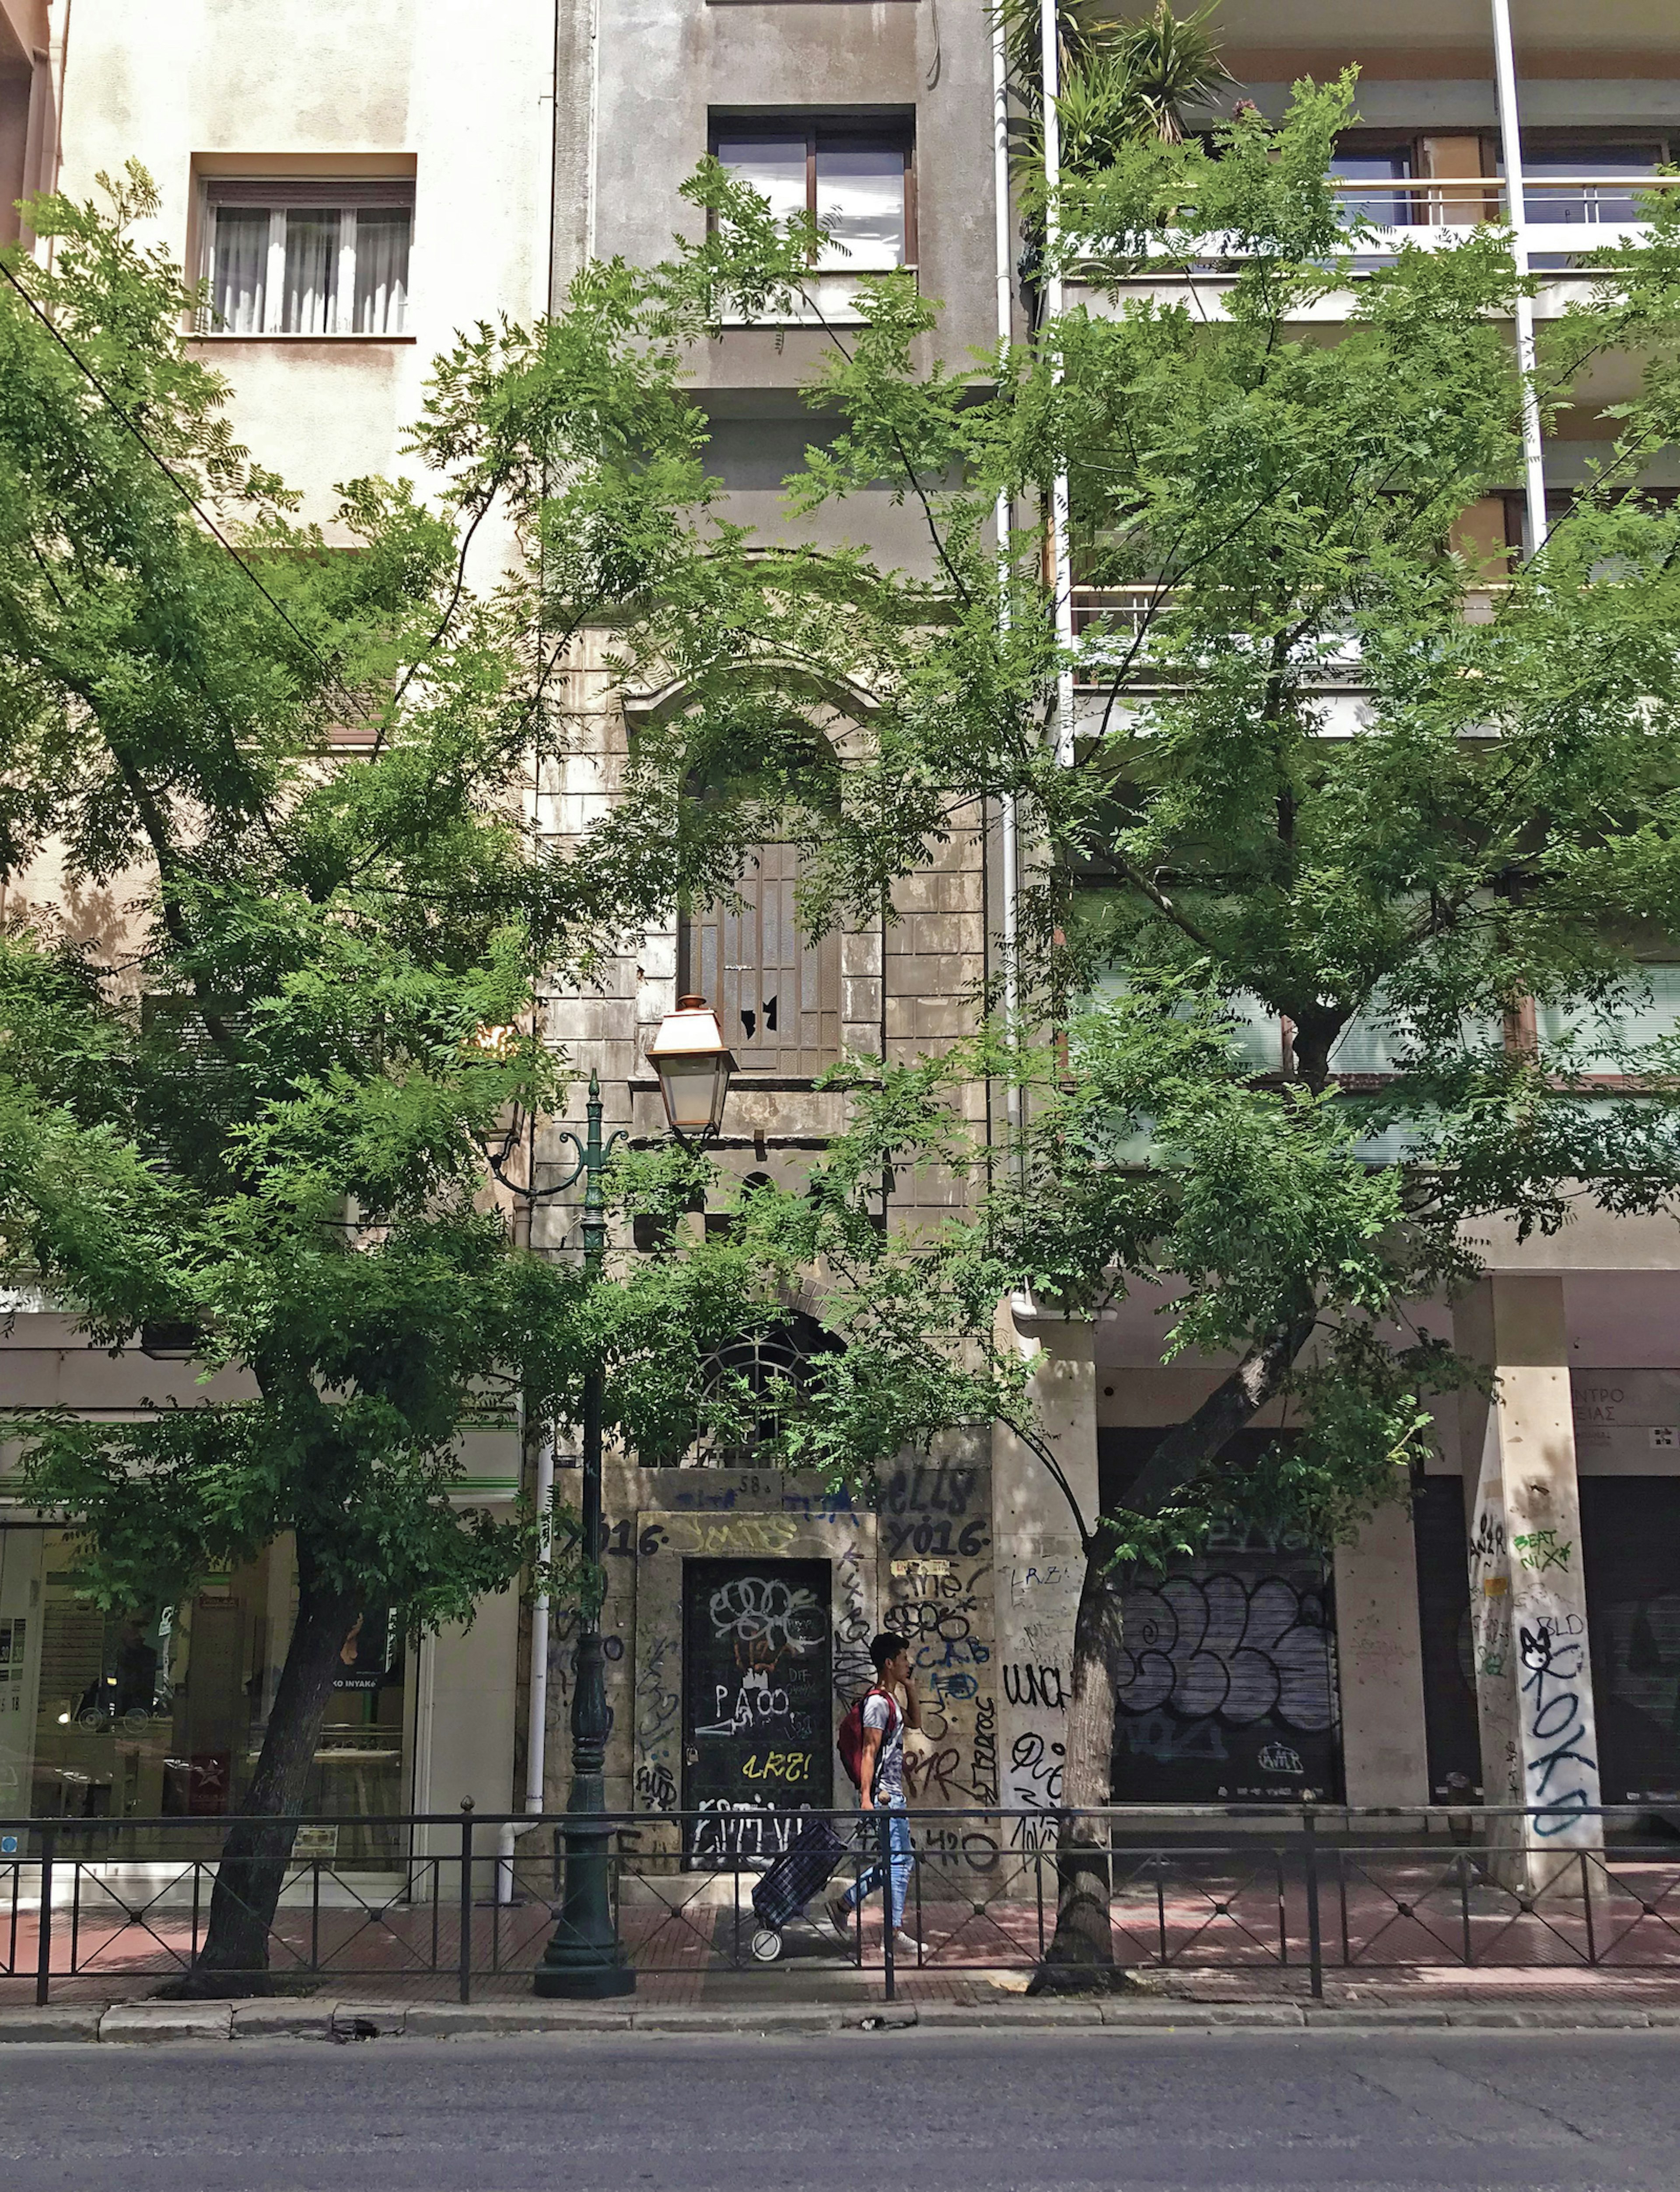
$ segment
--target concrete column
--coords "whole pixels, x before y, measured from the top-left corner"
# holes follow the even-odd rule
[[[1409,1508],[1396,1499],[1380,1509],[1365,1525],[1354,1544],[1338,1548],[1334,1558],[1334,1594],[1345,1786],[1349,1804],[1386,1807],[1427,1804],[1429,1791],[1415,1549]]]
[[[1049,1811],[1060,1800],[1075,1613],[1085,1569],[1080,1540],[1067,1501],[1037,1456],[1002,1427],[993,1441],[993,1499],[997,1607],[997,1693],[1000,1799],[1004,1807]],[[1088,1324],[1016,1318],[1007,1305],[1001,1313],[1001,1334],[1034,1364],[1031,1386],[1039,1433],[1052,1448],[1089,1526],[1098,1510],[1094,1329]]]
[[[1454,1315],[1459,1348],[1491,1366],[1494,1395],[1465,1395],[1465,1453],[1481,1457],[1470,1526],[1469,1589],[1486,1803],[1546,1807],[1534,1819],[1490,1823],[1490,1844],[1508,1852],[1500,1872],[1511,1884],[1537,1890],[1557,1877],[1564,1852],[1602,1847],[1600,1799],[1563,1280],[1554,1276],[1499,1275],[1477,1287]]]
[[[477,1812],[494,1815],[518,1808],[513,1785],[518,1595],[512,1587],[480,1600],[471,1624],[451,1624],[420,1641],[415,1738],[414,1805],[418,1811],[451,1814],[470,1796]],[[417,1853],[454,1856],[460,1849],[459,1831],[452,1826],[417,1830]],[[496,1852],[496,1830],[485,1827],[476,1836],[483,1862],[473,1869],[480,1891],[489,1892]]]

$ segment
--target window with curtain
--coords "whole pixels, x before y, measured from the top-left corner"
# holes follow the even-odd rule
[[[797,115],[713,122],[711,150],[722,165],[765,197],[777,220],[805,213],[829,231],[829,240],[816,261],[820,269],[874,273],[914,263],[915,257],[913,163],[909,124],[895,122],[876,127],[822,121]]]
[[[205,186],[208,303],[202,331],[213,334],[396,336],[405,333],[414,219],[414,184],[400,179],[347,181],[210,178]]]
[[[740,1072],[809,1077],[837,1061],[840,1054],[840,968],[838,936],[833,931],[814,941],[801,934],[794,898],[799,871],[798,848],[789,843],[766,843],[755,847],[737,889],[741,906],[715,905],[680,921],[678,990],[701,993],[714,1007]]]

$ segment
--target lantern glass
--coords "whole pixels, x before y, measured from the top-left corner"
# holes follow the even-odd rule
[[[663,1020],[647,1053],[659,1079],[666,1116],[672,1131],[683,1139],[704,1139],[719,1133],[734,1061],[715,1015],[702,996],[685,996]]]

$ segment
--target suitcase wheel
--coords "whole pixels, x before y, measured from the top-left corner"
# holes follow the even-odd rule
[[[779,1930],[767,1927],[761,1927],[754,1931],[750,1942],[751,1952],[755,1960],[764,1962],[771,1962],[780,1958],[783,1949],[783,1938]]]

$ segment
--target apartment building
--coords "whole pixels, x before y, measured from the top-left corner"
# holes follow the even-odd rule
[[[0,162],[78,192],[135,154],[163,192],[159,232],[213,283],[217,323],[200,336],[234,383],[237,431],[329,517],[334,480],[392,470],[431,354],[457,325],[540,309],[590,254],[654,260],[694,215],[678,186],[708,151],[771,198],[834,224],[850,255],[818,275],[843,331],[849,269],[906,265],[944,305],[937,349],[947,361],[1025,326],[1013,224],[997,219],[991,29],[980,0],[511,0],[489,15],[449,0],[290,1],[280,14],[243,0],[76,0],[75,9],[0,0]],[[1437,1454],[1410,1511],[1397,1504],[1328,1561],[1302,1545],[1231,1542],[1133,1593],[1134,1672],[1117,1720],[1115,1798],[1140,1804],[1318,1795],[1369,1805],[1470,1804],[1502,1773],[1511,1684],[1477,1691],[1469,1564],[1490,1501],[1516,1516],[1542,1482],[1556,1538],[1582,1549],[1557,1589],[1571,1635],[1591,1648],[1603,1800],[1680,1802],[1680,1239],[1668,1224],[1587,1219],[1547,1242],[1490,1239],[1486,1282],[1457,1311],[1456,1339],[1500,1372],[1497,1396],[1442,1411]],[[740,1453],[706,1470],[608,1465],[608,1802],[650,1815],[702,1807],[718,1815],[693,1858],[774,1847],[757,1734],[774,1704],[774,1670],[743,1662],[729,1625],[742,1611],[799,1629],[809,1741],[778,1784],[785,1803],[837,1798],[830,1735],[877,1625],[909,1630],[929,1698],[933,1754],[917,1772],[923,1804],[1046,1810],[1057,1800],[1080,1550],[1035,1461],[1000,1435],[889,1470],[878,1511],[864,1511]],[[1224,0],[1224,59],[1245,97],[1280,113],[1294,79],[1361,65],[1360,120],[1338,154],[1350,198],[1416,242],[1495,214],[1514,125],[1527,178],[1520,214],[1549,316],[1580,289],[1574,254],[1637,219],[1630,187],[1674,155],[1680,135],[1680,24],[1654,0],[1609,0],[1586,20],[1557,0],[1515,0],[1511,96],[1501,103],[1495,17],[1485,0],[1424,0],[1406,12],[1298,0]],[[964,1032],[997,945],[1003,882],[997,815],[978,813],[871,924],[806,942],[794,931],[791,848],[762,847],[740,885],[748,910],[674,916],[586,993],[549,999],[549,1024],[582,1075],[600,1073],[609,1127],[660,1132],[647,1042],[682,991],[702,990],[718,1008],[738,1062],[719,1153],[734,1172],[793,1183],[837,1115],[814,1078],[847,1049],[906,1059]],[[257,1573],[215,1581],[161,1634],[129,1634],[75,1607],[50,1532],[17,1513],[0,1526],[0,1811],[221,1809],[271,1694],[288,1612],[283,1548]],[[565,1801],[573,1637],[557,1616],[534,1687],[526,1623],[509,1597],[473,1626],[405,1653],[398,1608],[366,1620],[317,1784],[323,1809]],[[1158,1324],[1141,1306],[1079,1327],[1018,1301],[1001,1311],[1012,1343],[1034,1356],[1044,1426],[1087,1512],[1218,1380],[1218,1362],[1160,1364]],[[773,541],[794,536],[777,489],[815,431],[797,395],[826,338],[799,324],[726,328],[693,359],[732,514]],[[188,1365],[94,1356],[42,1304],[22,1304],[0,1353],[5,1396],[116,1411],[191,1388]],[[683,703],[664,688],[602,705],[594,734],[534,786],[540,827],[563,842],[609,807],[637,724]],[[913,517],[883,494],[821,515],[801,537],[859,541],[910,569],[927,556]],[[462,1498],[507,1497],[520,1464],[511,1435],[488,1430],[462,1461]],[[1563,498],[1586,474],[1601,426],[1583,409],[1545,448],[1545,493]],[[1520,547],[1532,504],[1520,477],[1474,517],[1481,533]],[[574,1254],[577,1213],[560,1203],[538,1219],[538,1246]],[[1524,1580],[1487,1555],[1475,1580],[1508,1606]],[[1659,1005],[1680,1004],[1680,968],[1651,970]],[[905,1182],[891,1205],[903,1217],[940,1190]],[[1608,360],[1597,385],[1614,402],[1633,368]],[[795,1361],[805,1338],[792,1322],[773,1360]]]

